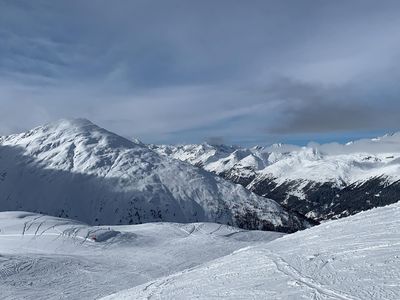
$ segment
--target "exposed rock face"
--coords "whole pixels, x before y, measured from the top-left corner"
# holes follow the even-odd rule
[[[305,215],[314,220],[319,221],[329,219],[334,219],[349,216],[365,210],[390,204],[400,201],[400,181],[390,182],[384,177],[376,177],[363,182],[350,184],[340,188],[329,182],[323,183],[308,182],[305,186],[303,182],[291,181],[277,185],[273,178],[272,180],[265,179],[252,184],[250,190],[265,197],[272,198],[284,206]],[[302,196],[291,194],[291,191],[299,192],[299,185]]]

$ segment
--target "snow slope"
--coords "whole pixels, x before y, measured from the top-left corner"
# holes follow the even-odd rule
[[[210,223],[179,224],[175,223],[151,223],[136,225],[92,227],[76,221],[25,212],[0,212],[0,299],[96,299],[179,271],[188,270],[201,264],[231,253],[240,248],[265,242],[281,237],[282,233],[259,231],[246,231],[223,225]]]
[[[160,155],[143,145],[135,143],[101,128],[87,120],[74,119],[60,121],[36,128],[28,132],[0,138],[0,211],[9,210],[23,210],[76,219],[91,224],[132,224],[158,221],[191,222],[207,221],[233,225],[249,229],[277,230],[287,232],[292,232],[307,227],[308,223],[300,217],[289,213],[273,200],[262,198],[237,185],[228,182],[218,177],[180,161]]]
[[[326,223],[303,231],[288,235],[268,243],[243,248],[226,256],[203,264],[189,270],[185,270],[106,297],[105,299],[271,299],[394,299],[400,299],[400,203],[389,206],[375,209],[346,218]]]

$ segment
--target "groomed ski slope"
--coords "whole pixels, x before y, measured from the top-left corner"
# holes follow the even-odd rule
[[[0,299],[95,299],[191,268],[231,253],[241,248],[269,241],[282,236],[282,233],[255,231],[246,231],[223,225],[211,223],[182,224],[174,223],[150,223],[139,225],[93,227],[76,221],[25,212],[0,212]]]
[[[289,235],[271,232],[245,231],[222,225],[210,223],[183,224],[173,223],[151,223],[139,225],[93,227],[76,221],[23,212],[0,212],[0,283],[1,299],[118,299],[347,299],[400,299],[400,204],[395,204],[331,222]]]
[[[155,280],[105,298],[109,299],[259,299],[400,299],[400,204],[395,204],[390,206],[379,208],[337,221],[333,221],[262,244],[241,249],[223,257],[188,270],[181,271],[169,276]]]

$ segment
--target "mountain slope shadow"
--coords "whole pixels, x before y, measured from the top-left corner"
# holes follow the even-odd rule
[[[72,172],[56,169],[48,168],[43,164],[38,163],[35,158],[25,155],[22,147],[0,145],[0,210],[23,210],[76,219],[92,225],[99,224],[135,224],[154,221],[169,221],[194,222],[205,218],[203,209],[194,201],[184,203],[195,212],[191,219],[182,210],[180,205],[172,196],[167,199],[168,203],[164,207],[162,199],[157,199],[157,194],[152,192],[153,186],[138,192],[134,189],[122,190],[124,183],[124,178],[107,178],[94,175]]]
[[[193,222],[208,221],[232,225],[247,229],[258,229],[291,232],[304,228],[302,221],[284,211],[276,210],[273,206],[269,212],[265,206],[253,207],[251,212],[251,220],[249,216],[248,205],[244,205],[243,216],[237,208],[238,204],[228,206],[221,200],[225,194],[215,194],[216,200],[215,204],[210,198],[206,203],[199,203],[198,199],[204,191],[194,189],[189,193],[195,193],[197,198],[185,191],[185,187],[175,187],[183,194],[181,198],[176,198],[176,191],[171,191],[171,188],[163,184],[159,174],[148,173],[145,179],[149,184],[136,186],[124,176],[118,177],[107,177],[63,170],[51,167],[44,161],[38,161],[35,156],[27,155],[23,147],[18,146],[0,145],[0,210],[22,210],[47,214],[59,217],[72,218],[92,225],[109,224],[133,224],[162,221],[175,222]],[[214,186],[207,194],[208,199],[218,187]],[[275,220],[283,220],[282,224],[277,224]]]

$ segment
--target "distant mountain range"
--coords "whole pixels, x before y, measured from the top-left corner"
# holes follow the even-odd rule
[[[256,229],[292,232],[306,228],[312,225],[302,215],[290,212],[274,201],[257,195],[220,177],[181,161],[161,154],[140,143],[129,140],[103,129],[84,119],[60,120],[23,133],[0,137],[0,211],[11,210],[21,210],[48,214],[59,217],[73,218],[93,225],[102,224],[131,224],[162,221],[181,222],[214,222],[231,225],[247,229]]]
[[[322,145],[313,144],[303,147],[293,145],[277,144],[267,147],[261,147],[245,148],[233,146],[203,144],[181,145],[150,145],[149,147],[162,155],[188,162],[236,183],[240,184],[259,195],[274,199],[282,205],[317,221],[332,219],[348,216],[375,207],[382,206],[396,202],[400,200],[400,133],[394,133],[377,138],[360,140],[348,143],[344,145],[336,143]]]

